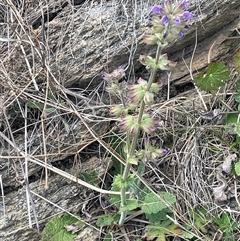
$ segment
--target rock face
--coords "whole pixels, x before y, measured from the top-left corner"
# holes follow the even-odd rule
[[[80,216],[80,211],[84,212],[84,206],[95,196],[92,190],[85,188],[77,183],[76,180],[72,181],[60,175],[53,172],[48,172],[48,190],[45,189],[45,180],[40,176],[37,181],[35,181],[26,186],[21,187],[17,190],[11,192],[6,195],[4,200],[6,211],[5,215],[1,214],[0,223],[0,241],[13,241],[17,240],[30,241],[41,240],[41,234],[37,230],[38,227],[41,231],[46,222],[55,215],[60,215],[65,212],[69,212]],[[79,172],[86,172],[95,171],[99,180],[110,166],[109,159],[104,160],[93,157],[80,165]],[[74,174],[78,168],[74,163],[70,161],[66,164],[64,160],[64,167],[63,171]],[[29,228],[28,209],[26,199],[26,190],[31,191],[30,197],[29,197],[32,228]],[[1,213],[5,212],[2,205],[1,207]]]
[[[102,102],[111,104],[111,100],[102,101],[102,96],[104,85],[101,78],[101,71],[111,71],[122,64],[126,67],[128,80],[132,82],[138,78],[137,72],[143,69],[138,60],[140,54],[154,54],[155,47],[144,45],[141,39],[143,34],[149,31],[149,23],[150,9],[154,1],[85,1],[81,0],[69,1],[60,0],[40,1],[31,0],[27,1],[20,1],[3,0],[0,6],[0,56],[1,60],[0,73],[0,126],[2,133],[0,137],[0,173],[2,177],[3,187],[13,191],[8,193],[5,197],[6,214],[2,216],[4,207],[0,205],[0,240],[40,240],[40,234],[33,228],[28,228],[28,223],[25,188],[23,170],[21,169],[24,164],[24,153],[30,157],[37,157],[42,162],[47,160],[48,164],[65,158],[70,155],[78,154],[82,148],[95,140],[91,131],[100,136],[109,130],[109,121],[103,121],[107,115],[107,108]],[[174,42],[163,51],[168,53],[170,59],[178,62],[177,69],[173,70],[171,81],[172,85],[179,87],[188,84],[191,80],[189,72],[193,75],[207,66],[208,61],[228,60],[230,54],[236,51],[236,36],[240,27],[239,20],[240,0],[193,0],[190,5],[190,10],[194,12],[195,16],[185,37]],[[49,217],[62,211],[59,207],[49,204],[48,200],[57,205],[74,213],[80,210],[83,190],[74,182],[70,182],[58,175],[49,176],[49,188],[46,192],[37,180],[28,186],[35,193],[42,196],[47,200],[38,197],[32,193],[33,200],[41,229]],[[29,164],[28,177],[36,175],[42,166],[36,164]],[[164,81],[165,73],[159,73],[159,78]]]
[[[154,52],[155,48],[144,45],[141,40],[141,36],[150,30],[148,24],[151,2],[134,4],[130,1],[120,2],[111,1],[91,2],[87,1],[79,5],[72,5],[65,1],[52,1],[47,4],[43,1],[38,7],[32,0],[24,8],[20,5],[15,7],[10,5],[6,2],[6,9],[12,10],[8,13],[13,15],[14,22],[9,26],[12,40],[9,44],[2,42],[2,57],[5,70],[1,75],[4,82],[10,78],[21,86],[26,78],[34,78],[38,85],[46,80],[46,64],[51,72],[50,82],[62,84],[66,87],[77,86],[81,88],[97,86],[101,81],[100,74],[102,70],[112,70],[120,65],[128,66],[129,75],[134,79],[134,72],[141,66],[137,60],[140,54]],[[181,62],[183,57],[188,65],[197,40],[197,45],[192,68],[194,72],[205,67],[207,63],[207,53],[212,45],[211,60],[218,58],[226,53],[221,45],[238,28],[239,6],[239,0],[237,1],[191,1],[191,7],[195,14],[195,18],[188,32],[184,38],[171,44],[165,51],[175,59]],[[179,84],[188,81],[184,78],[190,71],[182,65],[179,70],[172,78]],[[13,41],[18,38],[13,32],[15,24],[21,31],[20,41]],[[1,27],[7,40],[5,16]],[[22,19],[21,24],[15,19],[18,13]],[[29,66],[26,63],[26,56],[32,69],[32,74],[29,70]],[[130,68],[133,63],[134,69]],[[212,46],[215,39],[216,43]],[[25,52],[23,53],[22,46]]]

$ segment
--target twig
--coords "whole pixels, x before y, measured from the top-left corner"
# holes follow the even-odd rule
[[[24,157],[28,157],[29,158],[28,160],[40,166],[45,168],[45,166],[47,166],[47,169],[52,171],[64,177],[88,188],[96,191],[100,193],[107,194],[114,194],[119,195],[120,193],[121,192],[105,190],[92,185],[70,174],[59,169],[48,164],[47,165],[43,162],[42,161],[35,158],[31,158],[23,152],[10,140],[1,132],[0,131],[0,136],[6,141],[13,147],[14,147],[17,152]]]
[[[197,28],[196,30],[196,38],[194,47],[192,57],[191,57],[189,70],[190,76],[192,80],[194,79],[192,73],[192,69],[193,61],[197,46]],[[208,110],[206,105],[203,99],[203,97],[198,87],[194,84],[195,88],[196,89],[199,96],[201,100],[205,110],[207,111]],[[184,58],[183,60],[186,65]],[[186,64],[187,68],[189,67]]]
[[[5,199],[3,186],[2,179],[2,174],[0,174],[0,183],[2,196],[3,210],[3,214],[4,216],[6,212],[5,205]]]

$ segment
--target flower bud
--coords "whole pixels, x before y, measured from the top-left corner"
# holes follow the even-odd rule
[[[131,115],[124,115],[126,116],[121,116],[119,121],[118,126],[120,130],[120,131],[124,132],[128,131],[132,134],[135,134],[137,131],[139,127],[138,123],[137,125],[136,117],[135,117]]]
[[[152,105],[154,98],[154,94],[150,92],[145,92],[144,99],[145,104],[149,106]]]
[[[181,30],[178,34],[178,35],[180,38],[184,37],[184,34]]]
[[[142,55],[140,55],[139,60],[141,63],[147,67],[147,69],[156,69],[157,65],[156,67],[155,59],[150,56]]]
[[[164,0],[164,10],[168,13],[166,14],[171,14],[172,12],[173,7],[172,6],[171,2],[168,0]]]
[[[123,66],[119,66],[118,68],[113,71],[113,72],[109,74],[110,73],[103,72],[101,75],[102,78],[108,82],[115,82],[115,83],[119,80],[123,78],[125,75],[125,71]]]
[[[142,130],[147,133],[150,134],[152,134],[156,129],[154,125],[153,120],[149,114],[148,113],[144,113],[142,117],[141,126]]]
[[[162,12],[162,7],[161,6],[155,5],[152,9],[153,14],[160,15]]]
[[[160,22],[162,25],[166,25],[169,21],[168,17],[166,15],[162,16],[161,20],[160,21]]]
[[[158,38],[154,35],[144,35],[143,38],[143,42],[147,44],[147,45],[151,45],[156,44],[156,43],[158,40]]]
[[[180,5],[182,9],[186,8],[188,5],[187,0],[183,0]]]
[[[176,62],[170,61],[168,59],[167,54],[162,54],[164,55],[160,55],[158,62],[157,67],[162,70],[169,70],[169,67],[174,67],[176,66]]]
[[[145,90],[144,86],[140,84],[135,84],[137,85],[129,85],[128,88],[128,95],[132,102],[133,103],[137,104],[138,103],[144,98],[144,94]]]
[[[104,80],[109,81],[111,81],[112,77],[111,75],[105,72],[102,72],[101,76]]]
[[[162,154],[164,155],[168,154],[168,150],[166,149],[162,149]]]
[[[119,79],[120,79],[125,76],[125,71],[123,66],[119,66],[117,69],[112,72],[113,76]]]
[[[158,82],[156,83],[152,83],[151,88],[150,86],[150,91],[154,93],[157,93],[162,87],[163,83],[162,82]]]
[[[178,25],[182,24],[181,23],[181,21],[180,17],[176,16],[178,17],[174,18],[173,22]]]
[[[110,109],[110,114],[113,116],[119,117],[120,116],[123,114],[125,109],[124,110],[123,106],[117,105],[116,106],[112,106]]]
[[[162,25],[157,24],[159,25],[154,25],[152,28],[152,33],[154,33],[158,40],[161,39],[162,39],[162,34],[165,29],[166,28]]]
[[[121,93],[122,91],[122,90],[121,86],[115,83],[111,82],[109,83],[110,85],[106,87],[106,90],[110,93]]]

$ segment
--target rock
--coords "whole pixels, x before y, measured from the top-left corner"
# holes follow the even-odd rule
[[[29,184],[29,189],[31,192],[31,199],[33,200],[34,208],[36,213],[39,230],[42,231],[44,224],[56,215],[60,215],[66,211],[79,216],[82,206],[87,203],[90,197],[94,197],[94,192],[58,174],[50,172],[48,179],[48,190],[45,189],[45,181],[40,178],[39,180]],[[28,217],[28,211],[26,197],[26,186],[24,186],[15,191],[11,192],[6,195],[4,201],[6,214],[3,216],[3,207],[0,208],[1,215],[0,222],[0,241],[13,241],[17,240],[26,241],[39,241],[41,236],[41,232],[37,232],[37,226],[32,204],[31,206],[31,214],[32,228],[29,228]],[[80,167],[81,172],[89,172],[95,170],[100,181],[100,179],[110,166],[109,165],[109,159],[101,160],[96,157],[93,157],[82,164]],[[74,166],[70,169],[65,169],[65,172],[71,173],[74,172],[75,167]]]

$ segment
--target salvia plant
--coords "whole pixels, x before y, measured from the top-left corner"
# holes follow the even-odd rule
[[[126,133],[126,143],[124,149],[126,163],[122,174],[115,176],[112,186],[112,190],[120,190],[121,195],[119,208],[120,213],[119,226],[123,225],[128,211],[136,208],[138,204],[134,198],[137,194],[132,187],[136,184],[135,176],[130,172],[132,165],[139,165],[139,167],[151,160],[161,155],[167,154],[167,149],[158,149],[152,146],[150,140],[151,136],[159,126],[159,119],[155,117],[151,108],[154,100],[154,95],[161,90],[162,82],[154,82],[158,70],[164,70],[169,71],[176,66],[176,63],[169,60],[167,54],[163,52],[163,48],[176,39],[184,37],[184,31],[187,27],[186,22],[193,18],[193,14],[186,10],[188,4],[186,0],[181,1],[179,4],[174,4],[169,0],[163,0],[161,5],[156,5],[152,7],[151,25],[152,24],[151,32],[143,37],[144,43],[148,45],[156,45],[156,53],[155,57],[143,55],[139,56],[139,61],[149,70],[150,76],[148,80],[139,78],[136,84],[125,84],[122,80],[125,75],[125,70],[123,66],[119,67],[111,73],[104,72],[102,75],[107,84],[107,90],[112,93],[117,94],[121,100],[121,104],[115,106],[111,108],[111,114],[118,118],[118,126],[121,132]],[[142,149],[138,147],[138,141],[142,136],[144,139],[144,144]],[[113,197],[111,200],[117,202],[117,199]],[[143,172],[142,167],[140,172]]]

